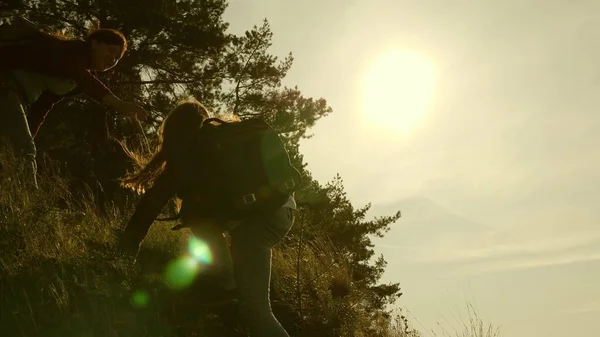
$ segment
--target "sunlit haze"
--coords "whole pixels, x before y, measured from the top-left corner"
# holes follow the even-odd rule
[[[444,1],[440,0],[300,1],[259,0],[255,1],[232,1],[225,15],[231,31],[238,34],[267,18],[274,33],[271,52],[281,58],[292,52],[295,62],[283,84],[298,87],[305,96],[326,98],[334,111],[309,132],[315,136],[301,142],[300,150],[313,177],[324,184],[340,173],[350,201],[358,208],[372,201],[371,215],[389,215],[401,209],[403,216],[383,239],[374,240],[376,253],[383,253],[388,263],[382,282],[400,282],[404,294],[398,303],[424,336],[443,336],[441,326],[452,332],[467,320],[465,302],[470,301],[485,320],[499,326],[506,337],[583,337],[600,336],[600,230],[599,223],[600,187],[600,62],[600,1]]]
[[[434,66],[427,60],[413,52],[398,50],[385,50],[376,56],[366,70],[364,81],[362,109],[363,116],[366,122],[378,128],[384,127],[388,129],[399,131],[406,131],[413,127],[426,112],[431,102],[434,90],[435,76]]]

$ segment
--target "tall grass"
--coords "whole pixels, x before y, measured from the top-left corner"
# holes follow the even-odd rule
[[[68,180],[57,166],[46,160],[41,163],[44,173],[38,178],[39,189],[33,189],[23,174],[23,166],[7,151],[0,148],[0,336],[15,337],[88,337],[145,336],[149,337],[222,336],[247,336],[238,321],[235,305],[212,308],[198,305],[198,299],[207,294],[200,277],[188,287],[173,289],[164,277],[169,265],[185,253],[190,233],[184,230],[174,232],[170,230],[174,223],[156,223],[148,235],[135,265],[117,252],[115,235],[130,216],[135,200],[123,210],[113,206],[99,211],[92,193],[71,194]],[[273,251],[272,303],[275,314],[292,336],[355,337],[417,337],[418,333],[407,328],[407,322],[399,317],[393,320],[365,309],[366,293],[351,282],[349,269],[335,249],[335,244],[323,237],[305,242],[295,236]],[[467,334],[459,336],[492,337],[497,335]],[[473,322],[469,322],[479,333],[483,329]]]

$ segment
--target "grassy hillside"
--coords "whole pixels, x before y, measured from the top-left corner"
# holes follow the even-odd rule
[[[126,223],[135,202],[124,213],[114,207],[98,211],[91,195],[71,195],[67,187],[67,181],[53,165],[44,165],[45,174],[39,178],[40,190],[30,189],[24,181],[18,163],[5,151],[0,151],[0,336],[86,337],[123,336],[172,337],[203,336],[247,336],[237,320],[235,303],[214,307],[200,305],[203,297],[210,296],[210,286],[203,278],[201,265],[197,265],[195,274],[189,272],[190,233],[185,230],[171,231],[172,223],[156,223],[145,241],[136,265],[116,252],[115,232]],[[323,237],[303,244],[299,255],[297,244],[285,244],[275,249],[273,259],[272,299],[274,312],[292,336],[371,337],[418,337],[420,333],[408,328],[408,323],[401,311],[389,318],[368,313],[363,305],[368,295],[350,282],[349,267],[333,263],[335,246]],[[439,332],[425,332],[422,336],[465,337],[499,337],[498,328],[486,324],[470,306],[468,321]]]
[[[209,295],[203,285],[201,270],[192,278],[181,269],[181,259],[187,254],[189,233],[184,230],[174,232],[170,230],[174,223],[156,223],[145,242],[136,265],[118,254],[115,248],[115,231],[125,223],[133,207],[134,201],[125,213],[113,208],[96,210],[91,195],[70,195],[64,176],[50,165],[44,165],[45,174],[39,180],[40,190],[31,190],[23,181],[18,165],[5,150],[0,155],[0,336],[92,337],[106,336],[246,336],[237,321],[235,303],[212,308],[198,305],[201,298]],[[366,296],[349,282],[349,273],[345,266],[330,263],[334,248],[325,239],[312,241],[303,246],[299,257],[297,246],[285,245],[276,249],[274,256],[272,295],[274,312],[293,336],[375,336],[388,337],[405,335],[403,321],[394,323],[382,316],[374,321],[361,307]]]

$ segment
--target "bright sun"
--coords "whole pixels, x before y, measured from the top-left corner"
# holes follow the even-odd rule
[[[383,55],[377,59],[368,71],[364,80],[364,87],[363,112],[365,120],[396,131],[406,131],[413,128],[426,111],[431,100],[435,79],[435,72],[433,66],[424,59],[415,54],[398,51],[393,51]]]

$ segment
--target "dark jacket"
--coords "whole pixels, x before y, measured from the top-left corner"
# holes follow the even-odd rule
[[[77,88],[64,95],[58,95],[53,93],[49,91],[45,91],[35,102],[30,105],[27,111],[27,118],[31,134],[35,138],[48,113],[52,110],[53,106],[64,98],[74,96],[82,93],[81,88]]]
[[[181,169],[177,170],[172,166],[167,166],[166,170],[157,179],[151,187],[145,191],[135,209],[125,229],[126,236],[131,240],[139,244],[147,234],[149,229],[162,210],[170,200],[176,197],[182,200],[182,209],[179,211],[183,221],[188,216],[194,217],[201,214],[209,216],[215,220],[219,213],[215,213],[220,207],[214,202],[218,198],[215,192],[210,193],[210,198],[208,195],[197,192],[203,190],[212,190],[201,188],[202,175],[188,176],[188,180],[183,177],[187,175]]]
[[[21,68],[60,78],[73,79],[77,84],[77,88],[64,96],[56,95],[47,91],[33,104],[29,113],[33,123],[30,127],[33,135],[37,132],[46,115],[51,109],[53,105],[65,97],[83,93],[101,103],[103,97],[112,93],[107,87],[90,72],[91,52],[89,43],[79,40],[63,40],[48,36],[44,36],[24,43],[4,45],[0,46],[0,72]]]

